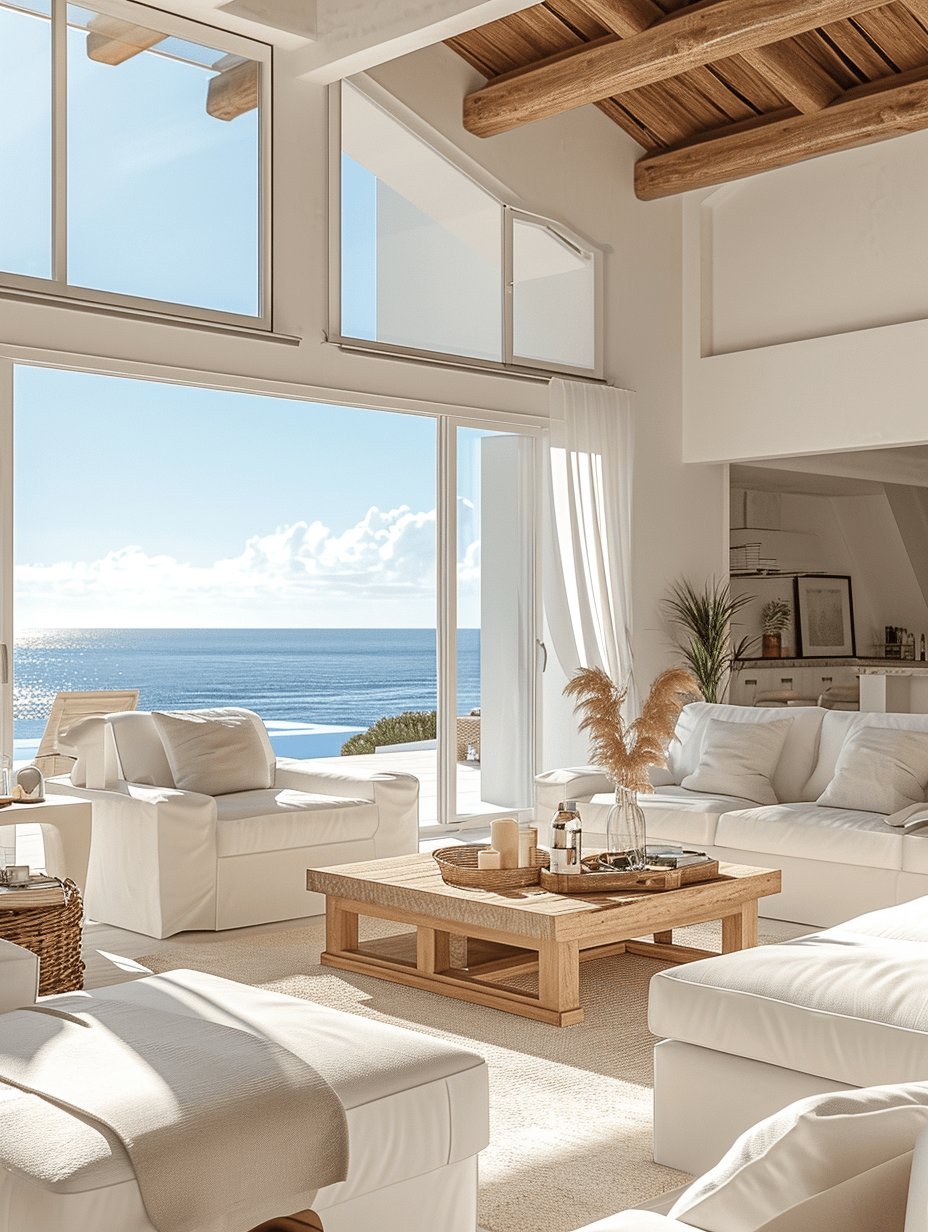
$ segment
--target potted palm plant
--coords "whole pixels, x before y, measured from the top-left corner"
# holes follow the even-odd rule
[[[754,598],[749,595],[732,595],[729,584],[713,579],[706,583],[702,591],[697,591],[689,581],[681,580],[674,585],[666,602],[672,621],[680,627],[685,639],[680,649],[707,702],[717,702],[724,693],[728,678],[737,660],[747,657],[755,639],[746,637],[733,645],[730,635],[731,618]]]
[[[777,658],[781,656],[781,646],[782,632],[789,626],[792,613],[792,605],[787,599],[772,599],[763,605],[761,611],[762,633],[762,658]]]

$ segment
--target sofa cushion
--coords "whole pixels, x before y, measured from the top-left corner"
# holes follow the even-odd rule
[[[262,740],[255,721],[261,722],[251,711],[229,707],[186,711],[153,712],[152,717],[161,739],[176,786],[180,789],[213,796],[273,787],[275,760],[268,755],[269,744]]]
[[[378,809],[376,804],[363,799],[337,798],[288,789],[271,789],[230,793],[216,797],[217,817],[217,855],[221,857],[326,845],[372,838],[378,827]]]
[[[923,1080],[928,1072],[928,1005],[924,975],[928,961],[928,943],[918,940],[902,940],[852,931],[850,924],[786,943],[733,953],[664,970],[651,979],[649,1003],[649,1028],[657,1035],[857,1086]],[[928,901],[921,899],[921,911],[928,909]]]
[[[734,723],[710,717],[703,727],[698,763],[695,769],[681,781],[681,786],[690,790],[745,798],[759,804],[776,804],[777,797],[770,780],[782,752],[792,719],[759,723]]]
[[[854,917],[834,928],[820,931],[816,935],[821,938],[835,938],[839,941],[847,933],[889,941],[901,941],[924,942],[928,948],[928,898],[923,897]]]
[[[928,1083],[912,1083],[817,1095],[798,1101],[765,1119],[741,1135],[718,1164],[687,1189],[670,1210],[668,1217],[709,1232],[754,1232],[793,1208],[898,1157],[910,1157],[918,1137],[928,1125]]]
[[[128,782],[148,786],[172,788],[176,786],[157,727],[150,712],[136,711],[106,715],[112,729],[121,769],[122,778]]]
[[[711,718],[728,722],[755,723],[784,721],[784,708],[756,708],[705,703],[691,703],[682,710],[676,726],[676,734],[668,749],[668,767],[672,773],[674,782],[679,785],[685,777],[693,772],[698,764],[703,726]],[[826,711],[814,706],[788,712],[792,723],[771,781],[778,801],[791,801],[815,798],[804,794],[805,786],[816,763],[819,733]]]
[[[860,809],[878,813],[886,816],[925,800],[925,789],[928,782],[928,731],[905,731],[867,725],[857,727],[848,734],[837,760],[833,778],[816,802],[822,806]]]
[[[770,856],[790,856],[835,863],[899,870],[902,866],[903,836],[901,832],[887,825],[881,816],[867,811],[821,807],[816,804],[799,802],[725,813],[719,820],[715,841],[717,846],[734,848]]]
[[[817,757],[814,768],[802,792],[795,799],[816,800],[827,788],[833,777],[838,758],[845,741],[850,735],[864,727],[883,728],[908,731],[928,731],[928,714],[904,714],[872,712],[843,712],[828,710],[823,711]]]
[[[692,792],[681,786],[670,785],[656,789],[654,793],[638,793],[638,802],[644,811],[648,841],[656,839],[689,845],[714,843],[717,825],[720,815],[730,810],[742,810],[756,807],[750,800],[707,793]],[[610,794],[593,796],[592,802],[579,805],[585,832],[605,834],[607,813],[615,799]]]

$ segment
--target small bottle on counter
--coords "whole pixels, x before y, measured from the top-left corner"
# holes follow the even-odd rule
[[[560,803],[551,826],[551,849],[550,872],[556,873],[580,874],[582,870],[581,862],[582,842],[582,824],[575,800]]]
[[[926,661],[926,641],[925,634],[922,632],[920,639],[920,652],[919,657],[920,661]]]

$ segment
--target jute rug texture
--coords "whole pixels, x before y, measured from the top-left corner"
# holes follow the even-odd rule
[[[480,1006],[368,977],[321,967],[318,959],[325,942],[322,919],[308,926],[221,942],[187,944],[138,959],[153,972],[192,968],[454,1041],[485,1056],[490,1070],[491,1142],[480,1158],[480,1224],[490,1232],[567,1232],[685,1184],[687,1175],[653,1163],[651,1131],[652,1050],[656,1040],[647,1030],[647,996],[650,977],[668,964],[640,956],[620,955],[581,964],[580,985],[585,1022],[562,1029]],[[718,950],[721,926],[709,924],[674,931],[675,942]],[[402,931],[396,924],[361,919],[362,939]],[[524,976],[511,981],[529,989],[535,976]]]

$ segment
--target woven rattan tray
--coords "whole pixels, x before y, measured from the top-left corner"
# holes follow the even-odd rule
[[[73,881],[67,880],[54,887],[15,891],[0,895],[0,937],[30,950],[40,958],[39,995],[50,995],[79,990],[83,987],[84,965],[81,956],[82,901],[79,889]]]
[[[478,852],[491,849],[487,844],[479,845],[461,845],[436,850],[433,854],[443,879],[448,884],[464,887],[491,890],[509,889],[538,884],[540,871],[549,863],[548,852],[537,850],[534,866],[512,869],[477,869]]]
[[[713,880],[719,876],[719,861],[710,861],[677,869],[659,868],[652,867],[634,871],[597,871],[589,866],[596,861],[594,857],[583,860],[584,871],[580,874],[557,874],[542,868],[540,875],[540,883],[543,889],[562,894],[577,894],[610,891],[627,891],[632,892],[647,891],[658,892],[679,888],[680,886]]]

